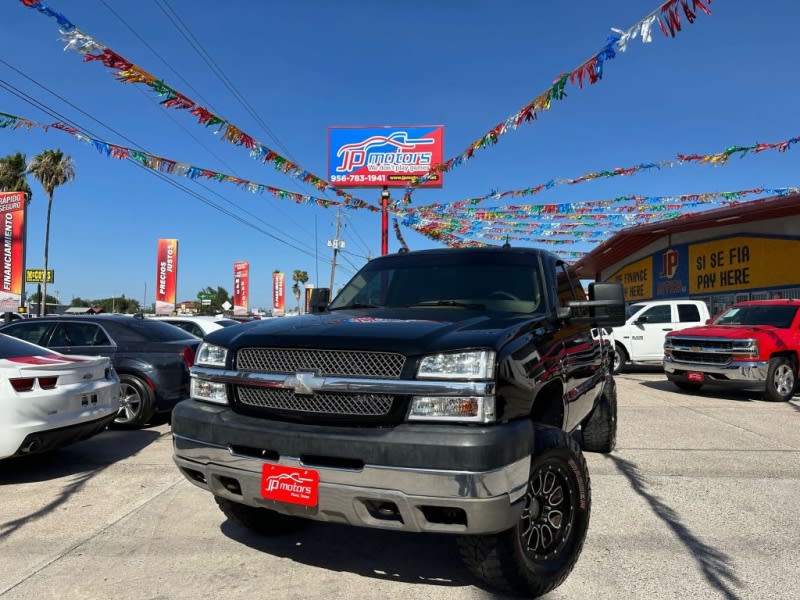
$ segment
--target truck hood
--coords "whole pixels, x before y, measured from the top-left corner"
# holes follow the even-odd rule
[[[468,348],[498,348],[521,333],[537,327],[544,319],[544,315],[521,315],[517,313],[488,313],[484,311],[444,308],[420,309],[388,309],[342,310],[316,315],[276,318],[224,328],[206,336],[206,341],[233,349],[251,346],[274,346],[300,348],[325,348],[391,351],[411,355]]]
[[[778,338],[777,329],[771,326],[753,326],[731,325],[707,325],[682,329],[666,334],[671,337],[711,337],[736,339],[755,338],[763,336],[769,336],[772,338]]]

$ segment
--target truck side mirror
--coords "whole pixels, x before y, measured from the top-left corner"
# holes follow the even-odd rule
[[[310,314],[319,314],[325,312],[330,301],[330,288],[314,288],[311,290],[310,301]]]
[[[634,324],[644,324],[648,322],[648,316],[644,315],[637,318]]]
[[[612,327],[625,325],[625,306],[624,289],[621,283],[612,282],[589,283],[589,301],[568,301],[568,307],[575,309],[588,309],[589,315],[588,319],[596,326],[605,327]]]

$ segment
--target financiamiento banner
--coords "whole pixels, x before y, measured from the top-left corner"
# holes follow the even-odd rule
[[[159,239],[157,249],[156,284],[156,314],[170,314],[175,310],[176,302],[178,256],[178,239]]]
[[[285,276],[283,272],[275,271],[273,274],[273,303],[272,310],[273,316],[281,316],[285,314]]]
[[[22,292],[24,277],[24,251],[25,197],[24,192],[0,192],[0,247],[2,251],[2,260],[0,264],[0,311],[9,311],[16,312],[21,304]]]
[[[249,263],[246,261],[234,261],[234,289],[233,302],[234,306],[233,311],[234,315],[239,316],[247,315],[249,311]]]

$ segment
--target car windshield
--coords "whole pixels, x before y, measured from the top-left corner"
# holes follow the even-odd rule
[[[330,310],[380,307],[437,308],[501,311],[531,313],[543,307],[541,278],[537,263],[529,256],[510,256],[501,254],[445,255],[432,254],[405,257],[401,255],[387,259],[378,259],[368,264],[348,282],[329,306]]]
[[[218,319],[220,320],[215,320],[214,323],[223,327],[228,327],[230,326],[239,324],[239,322],[231,319]]]
[[[36,345],[15,338],[5,334],[0,334],[0,359],[4,359],[28,356],[41,356],[54,354],[52,351]]]
[[[770,326],[778,328],[789,328],[795,316],[797,310],[797,306],[781,305],[751,305],[749,306],[733,306],[727,310],[714,321],[714,325],[727,325]]]
[[[646,306],[643,304],[629,304],[626,310],[626,319],[629,318]]]
[[[149,320],[132,318],[118,323],[125,328],[150,341],[178,341],[195,337],[178,327],[165,322],[161,322],[154,320]]]

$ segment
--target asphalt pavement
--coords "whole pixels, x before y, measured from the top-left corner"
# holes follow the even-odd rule
[[[0,599],[5,600],[171,599],[344,598],[491,598],[500,596],[473,579],[458,559],[453,538],[443,535],[399,533],[315,523],[296,534],[272,538],[259,537],[226,520],[209,495],[186,481],[173,464],[168,423],[137,431],[107,431],[95,438],[48,455],[0,463]],[[800,402],[768,403],[747,394],[725,392],[679,393],[657,370],[639,370],[619,376],[619,430],[617,451],[608,456],[587,454],[592,483],[593,509],[585,549],[574,571],[547,599],[800,599],[798,500],[800,489]]]

